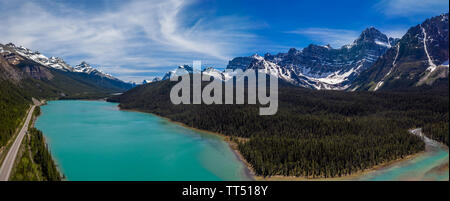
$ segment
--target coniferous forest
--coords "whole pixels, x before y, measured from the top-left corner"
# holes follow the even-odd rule
[[[259,105],[172,105],[168,94],[175,82],[164,81],[144,85],[131,90],[121,96],[108,100],[119,102],[122,109],[132,109],[156,114],[185,124],[191,127],[215,132],[232,137],[238,144],[239,151],[250,164],[257,175],[266,176],[278,175],[312,177],[334,177],[348,175],[388,161],[405,157],[424,150],[425,146],[421,139],[409,133],[408,129],[423,127],[426,134],[431,134],[433,138],[448,144],[448,88],[441,90],[432,89],[422,90],[418,88],[414,90],[402,91],[365,92],[317,91],[296,87],[281,82],[279,88],[279,105],[278,114],[271,116],[259,116]]]
[[[35,128],[30,128],[27,136],[24,141],[24,151],[16,167],[11,179],[17,181],[60,181],[62,178],[50,153],[48,149],[42,132]]]
[[[13,85],[8,82],[4,81],[0,81],[0,143],[0,147],[4,146],[8,140],[12,137],[21,123],[26,114],[28,109],[31,102],[31,97],[24,96],[20,88]]]
[[[449,146],[449,123],[447,122],[438,122],[436,123],[432,123],[426,124],[423,128],[423,130],[424,134],[433,139],[443,143]]]
[[[12,180],[29,181],[53,181],[62,179],[58,171],[46,144],[42,132],[32,127],[32,125],[27,125],[30,127],[22,145],[22,152],[21,156],[18,156],[18,161],[11,178]],[[22,126],[23,119],[25,118],[32,102],[32,94],[29,88],[21,87],[13,84],[7,81],[0,81],[0,147],[4,146],[18,131]],[[40,108],[36,107],[33,114],[34,118],[40,115]],[[47,93],[42,92],[40,95],[50,97]]]

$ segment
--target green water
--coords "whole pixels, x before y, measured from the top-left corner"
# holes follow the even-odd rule
[[[96,101],[49,101],[47,105],[41,107],[42,113],[36,123],[36,127],[43,131],[52,153],[59,167],[69,180],[130,180],[135,181],[140,180],[159,181],[176,180],[186,181],[205,180],[209,181],[222,180],[250,180],[246,172],[246,168],[238,159],[229,147],[220,137],[195,131],[178,125],[156,116],[144,113],[125,111],[120,111],[115,103]]]

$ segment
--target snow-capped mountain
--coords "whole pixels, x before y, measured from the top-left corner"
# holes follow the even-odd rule
[[[5,46],[15,51],[18,54],[24,57],[34,61],[44,66],[51,68],[68,72],[77,72],[81,73],[92,74],[104,77],[111,79],[118,80],[118,79],[110,75],[92,67],[92,66],[87,63],[83,61],[82,63],[72,67],[69,65],[62,59],[58,57],[51,57],[49,58],[37,51],[33,51],[25,47],[21,46],[17,46],[11,43],[10,43]]]
[[[400,40],[396,45],[391,48],[369,69],[360,75],[350,88],[352,90],[365,90],[376,91],[382,89],[387,89],[406,88],[426,84],[430,85],[441,78],[446,78],[448,83],[449,38],[449,32],[448,13],[425,20],[422,24],[412,27],[408,31]]]
[[[156,77],[151,80],[144,80],[143,79],[142,84],[154,83],[155,82],[161,81],[161,78],[160,77]]]
[[[186,70],[188,73],[192,73],[193,72],[193,68],[191,66],[187,65],[181,65],[183,66],[179,66],[174,70],[167,72],[162,78],[162,80],[167,80],[174,76],[180,76],[184,74],[185,74]]]
[[[11,43],[4,45],[0,44],[1,50],[0,56],[1,56],[11,65],[18,66],[27,74],[36,79],[46,79],[50,80],[54,77],[51,71],[57,71],[59,75],[64,74],[67,76],[82,82],[97,86],[108,90],[119,91],[127,90],[135,86],[131,83],[128,83],[121,80],[99,70],[84,62],[74,67],[67,64],[63,59],[56,57],[48,57],[37,51],[33,51],[22,46],[17,46]]]
[[[256,55],[248,57],[239,57],[232,60],[228,64],[227,69],[264,69],[268,72],[295,85],[316,89],[328,89],[343,90],[349,87],[351,83],[360,73],[368,68],[389,48],[395,45],[398,39],[390,38],[373,27],[368,27],[361,34],[352,44],[346,45],[338,49],[333,49],[330,45],[322,46],[312,44],[302,50],[298,50],[294,48],[290,49],[287,53],[280,53],[276,55],[267,54],[263,57]]]
[[[281,53],[274,55],[268,53],[263,56],[255,55],[244,57],[238,57],[231,60],[224,71],[220,71],[211,67],[206,69],[201,73],[226,81],[236,75],[235,69],[245,70],[252,69],[268,73],[295,85],[313,89],[350,90],[377,90],[387,85],[391,88],[395,85],[406,87],[417,86],[425,84],[430,84],[437,80],[448,79],[448,62],[449,58],[448,43],[448,13],[427,20],[423,23],[412,28],[400,39],[390,38],[373,27],[366,28],[354,42],[334,50],[330,45],[321,46],[312,44],[301,50],[292,48],[286,53]],[[175,75],[181,75],[183,69],[192,74],[192,67],[185,65],[167,73],[162,80],[166,80]]]
[[[52,68],[65,71],[71,71],[73,67],[71,67],[61,59],[57,57],[51,57],[49,58],[42,54],[37,51],[33,51],[29,49],[22,46],[15,46],[14,44],[10,43],[5,45],[7,47],[14,51],[18,54],[24,57],[32,60],[42,65]]]
[[[181,76],[187,73],[193,73],[193,69],[191,66],[187,65],[182,65],[173,70],[168,72],[159,80],[157,81],[166,80],[167,80],[174,76]],[[201,71],[202,75],[208,75],[215,78],[214,79],[225,81],[227,81],[230,77],[231,75],[224,72],[216,69],[212,67],[208,67]]]
[[[77,65],[73,68],[72,72],[77,72],[89,74],[95,75],[108,78],[110,79],[119,80],[111,75],[104,72],[95,68],[94,68],[89,64],[84,61],[81,62],[81,63]]]
[[[225,73],[216,69],[212,67],[207,67],[206,69],[202,71],[203,76],[204,75],[208,75],[212,77],[214,77],[214,79],[223,80],[228,80],[228,78],[224,75]]]
[[[143,79],[142,84],[147,84],[153,82],[150,80],[144,80]]]
[[[245,70],[250,69],[254,69],[268,73],[295,85],[315,89],[323,89],[344,90],[348,88],[353,80],[363,71],[372,65],[386,50],[394,45],[399,40],[388,37],[373,27],[368,27],[361,34],[352,44],[346,45],[338,49],[333,49],[330,45],[322,46],[312,44],[302,50],[292,48],[286,53],[281,53],[274,55],[267,53],[264,57],[256,54],[248,57],[238,57],[231,60],[224,71],[222,72],[210,67],[205,70],[201,73],[210,75],[218,79],[226,81],[234,76],[233,72],[227,72],[227,70],[233,71],[237,69]],[[168,79],[175,75],[180,75],[181,69],[185,69],[192,74],[192,68],[186,65],[166,73],[162,80]]]

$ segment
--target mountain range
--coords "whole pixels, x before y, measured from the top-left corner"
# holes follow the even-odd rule
[[[120,80],[93,67],[85,62],[73,67],[69,65],[63,60],[57,57],[48,57],[36,51],[31,50],[22,46],[17,46],[11,43],[4,45],[0,43],[0,80],[4,80],[15,84],[20,87],[24,87],[28,84],[27,88],[38,95],[41,92],[46,92],[37,97],[49,95],[59,97],[80,97],[89,96],[93,94],[103,94],[123,92],[135,86]]]
[[[352,43],[336,49],[328,45],[323,46],[311,44],[300,50],[292,48],[286,53],[280,53],[273,55],[268,53],[262,56],[256,54],[245,57],[237,57],[229,61],[225,70],[221,71],[211,67],[204,69],[201,73],[226,81],[233,77],[234,73],[228,71],[239,69],[243,70],[254,69],[262,70],[296,86],[319,90],[346,90],[350,91],[361,90],[376,91],[382,89],[398,89],[429,85],[448,84],[448,63],[449,59],[448,32],[448,13],[425,20],[422,24],[410,28],[404,36],[400,39],[389,37],[373,27],[366,28]],[[85,88],[94,88],[109,92],[122,92],[132,88],[135,84],[122,81],[93,67],[84,61],[74,67],[67,64],[63,59],[56,57],[47,57],[39,52],[10,43],[5,45],[0,44],[0,50],[2,65],[0,77],[14,81],[30,78],[50,82],[54,79],[55,75],[62,80],[70,78],[71,82],[75,81]],[[168,72],[161,78],[156,77],[152,80],[145,80],[141,83],[144,84],[166,80],[175,75],[179,75],[184,72],[194,72],[190,65],[182,65],[176,69]],[[54,89],[63,86],[63,84],[53,85]],[[62,89],[58,93],[66,94]]]
[[[286,53],[281,53],[274,55],[268,53],[263,56],[255,55],[244,57],[237,57],[231,60],[224,71],[220,71],[211,67],[206,68],[202,73],[227,81],[233,75],[226,71],[240,69],[244,71],[248,69],[257,69],[262,70],[294,85],[319,90],[371,90],[403,88],[425,85],[433,85],[437,79],[439,84],[448,81],[448,13],[427,20],[421,24],[411,28],[407,32],[401,39],[389,37],[373,27],[366,28],[354,42],[336,49],[328,45],[322,46],[312,44],[301,50],[292,48]],[[192,74],[192,67],[184,65],[165,74],[161,80],[165,80],[180,73],[183,68]]]

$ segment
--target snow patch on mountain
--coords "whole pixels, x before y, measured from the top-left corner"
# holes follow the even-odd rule
[[[21,46],[17,46],[11,43],[5,45],[12,49],[21,56],[34,61],[46,67],[55,69],[68,72],[76,72],[80,73],[93,74],[115,80],[119,80],[118,79],[109,74],[106,73],[93,67],[87,63],[83,61],[82,63],[72,67],[69,65],[62,59],[58,57],[51,57],[49,58],[37,51],[33,51],[25,47]]]
[[[392,66],[389,70],[387,74],[384,76],[382,80],[377,83],[374,89],[374,91],[376,91],[383,85],[386,78],[391,74],[395,67],[398,57],[400,50],[400,44],[397,44],[396,47],[396,56],[395,56],[393,61]]]
[[[428,66],[427,71],[433,72],[436,68],[437,67],[433,62],[428,52],[427,43],[427,34],[425,28],[421,26],[422,31],[423,35],[423,44],[426,55],[428,59],[429,68]]]
[[[377,40],[375,40],[375,43],[378,45],[384,46],[388,48],[392,47],[391,46],[391,44],[389,44],[389,43]]]

